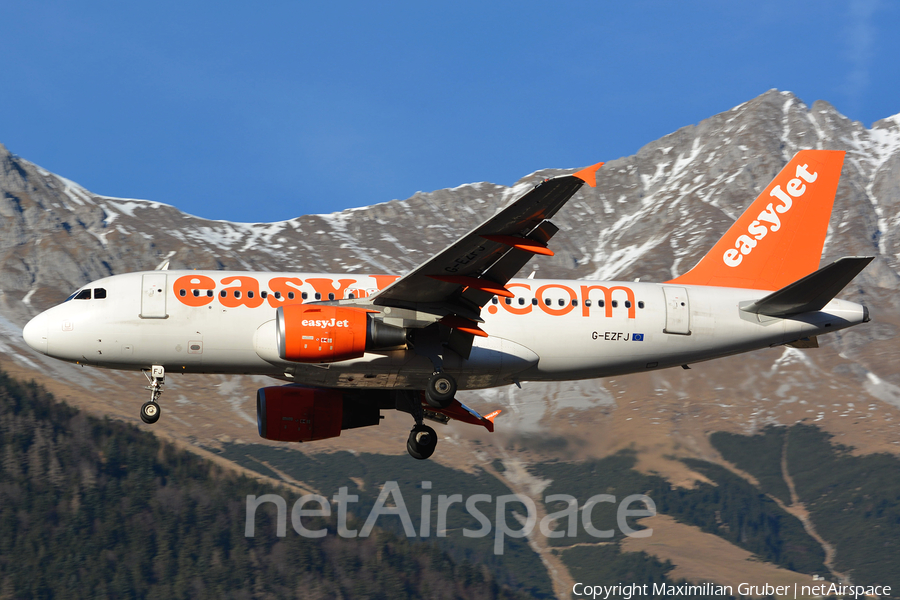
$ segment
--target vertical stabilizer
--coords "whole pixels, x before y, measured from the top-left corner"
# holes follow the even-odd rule
[[[820,260],[844,158],[845,151],[803,150],[796,155],[737,220],[706,256],[692,269],[669,283],[772,290],[780,289],[817,270]]]

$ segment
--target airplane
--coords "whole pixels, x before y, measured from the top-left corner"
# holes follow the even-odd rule
[[[584,184],[595,186],[600,163],[574,173],[545,179],[442,251],[404,276],[345,274],[158,270],[115,275],[86,284],[63,302],[33,317],[22,331],[28,346],[55,359],[104,368],[142,371],[149,381],[150,398],[139,411],[143,422],[156,423],[167,373],[263,374],[287,383],[257,391],[258,431],[263,439],[301,443],[340,436],[343,430],[379,424],[382,410],[397,409],[414,417],[406,448],[415,459],[427,459],[434,453],[439,436],[424,420],[445,423],[453,419],[493,429],[498,410],[484,416],[457,400],[456,392],[539,381],[599,378],[682,366],[773,346],[817,347],[817,336],[870,321],[866,306],[834,298],[874,257],[846,257],[818,269],[845,152],[806,149],[797,153],[693,269],[664,283],[513,278],[534,255],[553,255],[548,243],[558,229],[549,221]]]

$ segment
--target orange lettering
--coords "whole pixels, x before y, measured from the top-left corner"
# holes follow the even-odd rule
[[[343,299],[345,290],[350,286],[358,282],[354,279],[342,279],[338,280],[338,287],[335,287],[334,280],[322,278],[312,278],[305,281],[309,284],[312,285],[316,292],[321,295],[321,300],[330,300],[329,294],[333,294],[335,299]]]
[[[531,312],[533,307],[530,301],[528,302],[526,306],[519,308],[513,307],[512,304],[506,304],[506,298],[499,298],[500,304],[504,309],[512,314],[519,315],[527,314]],[[510,289],[514,287],[520,287],[530,291],[531,290],[531,286],[527,284],[517,283],[508,283],[505,288]],[[513,299],[507,299],[511,301]]]
[[[635,300],[633,291],[629,288],[622,286],[614,286],[609,288],[597,285],[591,286],[583,286],[581,288],[583,317],[589,316],[589,307],[587,303],[590,299],[589,293],[594,290],[600,290],[603,292],[605,304],[605,315],[608,319],[612,317],[612,293],[617,290],[625,291],[629,302],[628,311],[628,318],[633,319],[636,317],[635,312]]]
[[[239,283],[239,287],[225,288],[219,298],[221,304],[228,308],[235,308],[242,305],[252,309],[258,307],[263,303],[263,299],[260,295],[258,281],[252,277],[238,276],[223,278],[220,282],[224,285],[236,282]]]
[[[382,290],[390,284],[400,278],[396,275],[372,275],[371,277],[376,280],[376,286],[378,290]]]
[[[201,307],[211,303],[214,297],[208,295],[207,291],[214,290],[216,286],[214,280],[209,277],[201,275],[187,275],[179,278],[173,283],[173,291],[180,302],[188,306],[195,307]]]
[[[285,305],[298,304],[303,302],[301,293],[298,288],[303,284],[302,279],[294,277],[279,277],[269,280],[268,285],[269,289],[268,300],[269,305],[276,308]],[[294,298],[289,297],[293,293]],[[276,293],[280,296],[276,298]]]
[[[571,301],[577,299],[576,293],[569,287],[557,284],[548,284],[541,287],[536,291],[535,295],[539,300],[538,305],[543,311],[550,315],[557,316],[561,316],[569,313],[575,308]],[[552,288],[557,288],[565,291],[570,295],[570,300],[564,306],[557,308],[548,305],[543,301],[543,297],[546,290]]]

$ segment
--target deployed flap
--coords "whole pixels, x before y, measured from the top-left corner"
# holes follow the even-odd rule
[[[417,268],[370,298],[375,305],[407,308],[438,307],[447,314],[477,315],[481,307],[499,289],[538,251],[545,246],[547,241],[557,229],[545,221],[553,216],[578,190],[586,182],[592,182],[597,166],[571,175],[554,177],[543,182]]]
[[[757,301],[741,307],[743,311],[775,317],[783,317],[795,314],[820,310],[830,301],[875,258],[873,257],[844,257]]]

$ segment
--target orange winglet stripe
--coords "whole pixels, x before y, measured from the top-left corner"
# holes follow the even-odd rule
[[[484,279],[466,276],[456,275],[429,275],[430,278],[440,281],[457,284],[474,288],[503,297],[514,297],[514,294],[498,283]]]
[[[442,318],[439,322],[451,328],[459,330],[480,337],[488,337],[487,333],[480,329],[477,323],[466,318],[453,315],[449,315]]]
[[[585,168],[573,174],[573,176],[582,180],[591,187],[596,187],[596,172],[605,162],[601,162]]]
[[[491,241],[517,248],[535,254],[549,256],[554,256],[553,251],[537,242],[523,238],[514,236],[498,235],[481,235],[482,238]]]
[[[502,411],[501,409],[498,409],[494,411],[483,416],[483,418],[492,422]]]

